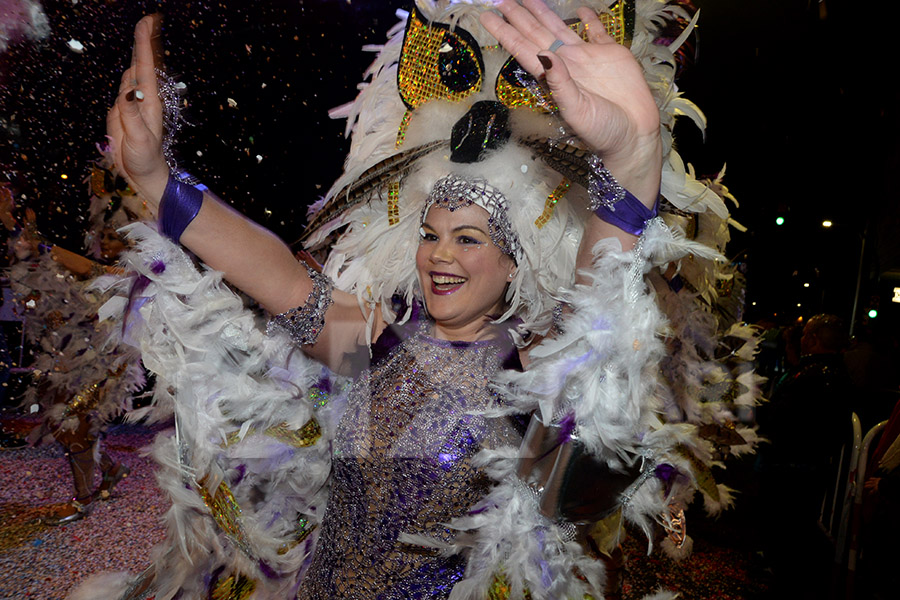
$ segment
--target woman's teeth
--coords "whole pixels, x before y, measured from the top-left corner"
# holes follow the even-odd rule
[[[435,285],[453,285],[465,283],[466,278],[449,276],[433,275],[432,279]]]

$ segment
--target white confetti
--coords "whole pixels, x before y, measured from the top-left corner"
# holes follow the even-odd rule
[[[237,101],[231,98],[227,98],[227,102],[230,108],[237,108]]]
[[[67,43],[68,48],[72,51],[79,54],[83,52],[85,48],[83,44],[79,41],[74,39],[70,39]]]

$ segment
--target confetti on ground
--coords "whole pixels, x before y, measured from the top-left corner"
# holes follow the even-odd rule
[[[69,467],[60,447],[56,444],[2,451],[0,463],[0,600],[41,599],[62,599],[79,582],[94,573],[102,571],[127,571],[138,573],[148,566],[150,549],[165,537],[161,519],[168,506],[167,498],[157,488],[154,475],[155,463],[141,452],[165,426],[148,427],[141,425],[124,424],[110,427],[103,445],[112,458],[129,466],[132,473],[116,487],[109,502],[94,501],[90,516],[77,522],[53,528],[42,523],[42,518],[66,501],[72,492]]]

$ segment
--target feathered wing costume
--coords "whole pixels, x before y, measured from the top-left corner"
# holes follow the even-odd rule
[[[549,96],[478,24],[485,3],[420,1],[389,33],[355,101],[333,113],[346,119],[353,138],[344,173],[321,203],[313,207],[304,243],[313,249],[338,236],[324,268],[340,288],[356,294],[364,308],[382,307],[387,322],[407,317],[389,312],[394,294],[417,298],[414,255],[423,204],[436,181],[450,173],[486,179],[510,200],[509,217],[522,245],[508,296],[508,313],[521,318],[520,336],[553,333],[529,352],[534,362],[525,373],[505,373],[496,381],[515,411],[534,415],[523,447],[481,453],[479,463],[497,482],[491,493],[465,517],[448,525],[460,531],[453,544],[410,535],[405,542],[468,555],[467,575],[453,590],[451,599],[599,597],[604,575],[601,563],[583,552],[585,545],[600,555],[615,547],[626,520],[637,524],[651,537],[655,522],[669,531],[664,546],[675,556],[689,552],[682,512],[698,490],[713,513],[731,503],[731,491],[716,482],[711,471],[726,455],[752,451],[757,435],[737,417],[758,399],[758,381],[748,366],[756,349],[752,330],[734,322],[734,302],[724,311],[718,291],[734,280],[720,255],[729,236],[728,192],[719,181],[699,182],[673,149],[671,131],[676,116],[688,116],[702,128],[704,117],[674,86],[675,53],[695,23],[679,5],[657,0],[588,3],[607,14],[608,29],[638,57],[660,109],[665,150],[661,216],[649,222],[634,251],[623,252],[617,243],[601,242],[585,285],[574,285],[575,258],[585,217],[586,152],[564,133]],[[156,598],[291,598],[296,592],[328,488],[329,438],[341,406],[339,384],[280,338],[263,338],[250,315],[215,273],[199,274],[180,251],[144,226],[132,228],[140,250],[129,258],[137,277],[121,286],[121,332],[139,341],[146,365],[158,374],[157,396],[175,399],[176,436],[157,441],[161,485],[172,496],[168,541],[155,550],[156,564],[139,579],[96,579],[78,595],[105,585],[108,597],[142,598],[152,579]],[[654,43],[657,28],[676,18],[687,26],[668,46]],[[555,3],[560,15],[572,16],[580,1]],[[588,494],[577,494],[565,483],[574,478]]]
[[[92,414],[97,427],[131,408],[131,395],[143,387],[145,380],[137,349],[127,344],[117,344],[110,339],[110,324],[97,316],[106,301],[103,293],[90,287],[90,280],[79,280],[53,258],[51,252],[43,252],[10,266],[9,275],[12,289],[16,296],[17,309],[24,318],[25,335],[34,349],[33,371],[35,382],[23,395],[25,406],[43,408],[51,428],[71,429],[77,426],[79,414]],[[103,149],[89,179],[92,206],[98,207],[94,219],[102,228],[103,218],[120,226],[125,222],[125,211],[129,211],[131,220],[146,213],[137,197],[124,186],[118,190],[108,183],[116,180],[111,155]],[[96,263],[90,276],[95,277],[105,274],[110,269]],[[36,237],[36,232],[27,232],[25,236]]]
[[[42,406],[52,428],[60,427],[70,429],[78,424],[77,414],[93,413],[95,424],[104,423],[131,407],[131,396],[144,385],[144,375],[136,349],[129,346],[112,346],[109,341],[109,324],[98,322],[97,313],[104,301],[101,295],[88,289],[85,282],[78,281],[46,253],[36,259],[18,262],[9,270],[10,282],[24,317],[25,334],[35,351],[33,364],[35,385],[30,386],[23,396],[23,403],[30,407]]]

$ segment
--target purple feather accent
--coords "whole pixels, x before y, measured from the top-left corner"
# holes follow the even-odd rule
[[[158,275],[164,272],[166,268],[165,263],[161,260],[156,260],[151,264],[150,268],[152,273]]]
[[[682,475],[675,466],[665,463],[661,463],[655,468],[654,475],[664,483],[665,489],[667,494],[671,491],[676,479]]]
[[[552,579],[548,562],[542,558],[538,563],[541,570],[541,582],[545,589],[549,589],[552,584]],[[545,533],[543,529],[539,529],[537,532],[537,540],[541,550],[541,556],[545,555],[544,554],[543,550],[545,546]]]
[[[127,338],[128,322],[134,308],[135,298],[139,296],[147,287],[151,281],[150,279],[143,275],[139,275],[134,281],[129,292],[128,300],[125,308],[122,325],[122,329],[123,337]]]
[[[272,579],[277,579],[280,577],[277,572],[264,562],[265,561],[260,560],[258,564],[260,570],[267,578]]]
[[[557,438],[557,443],[560,444],[567,443],[571,438],[576,426],[576,424],[574,412],[568,412],[558,424],[559,430]]]
[[[657,465],[654,475],[668,485],[670,484],[672,479],[678,472],[674,466],[666,463]]]
[[[232,483],[233,486],[237,486],[242,481],[246,474],[247,467],[243,464],[239,464],[235,469],[237,475]]]

